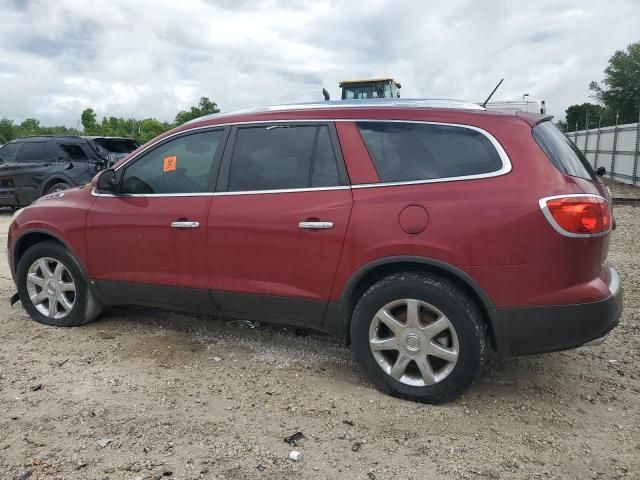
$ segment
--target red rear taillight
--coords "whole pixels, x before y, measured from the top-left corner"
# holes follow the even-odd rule
[[[607,233],[611,228],[611,207],[609,201],[598,195],[574,194],[570,195],[549,197],[541,199],[539,203],[544,214],[555,230],[564,235],[574,237],[585,237],[603,234]]]

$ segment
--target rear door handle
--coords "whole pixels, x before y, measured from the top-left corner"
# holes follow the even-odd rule
[[[299,229],[330,229],[334,226],[333,222],[321,221],[304,221],[298,223]]]
[[[175,222],[171,222],[171,227],[174,228],[196,228],[200,226],[199,222],[193,221],[173,221]]]

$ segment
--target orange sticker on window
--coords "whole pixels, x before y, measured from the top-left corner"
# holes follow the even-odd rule
[[[176,169],[177,160],[176,156],[172,156],[168,157],[165,157],[164,160],[163,170],[164,172],[168,172],[175,171]]]

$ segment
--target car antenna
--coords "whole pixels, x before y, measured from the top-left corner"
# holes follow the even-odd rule
[[[483,102],[481,106],[484,107],[486,107],[486,105],[503,82],[504,80],[504,78],[502,78],[492,91],[485,101]]]

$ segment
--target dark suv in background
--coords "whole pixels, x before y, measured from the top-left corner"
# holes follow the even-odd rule
[[[132,139],[111,137],[49,136],[36,136],[16,139],[0,147],[0,206],[19,207],[29,205],[42,195],[87,183],[97,172],[109,166],[138,147],[138,142]]]

